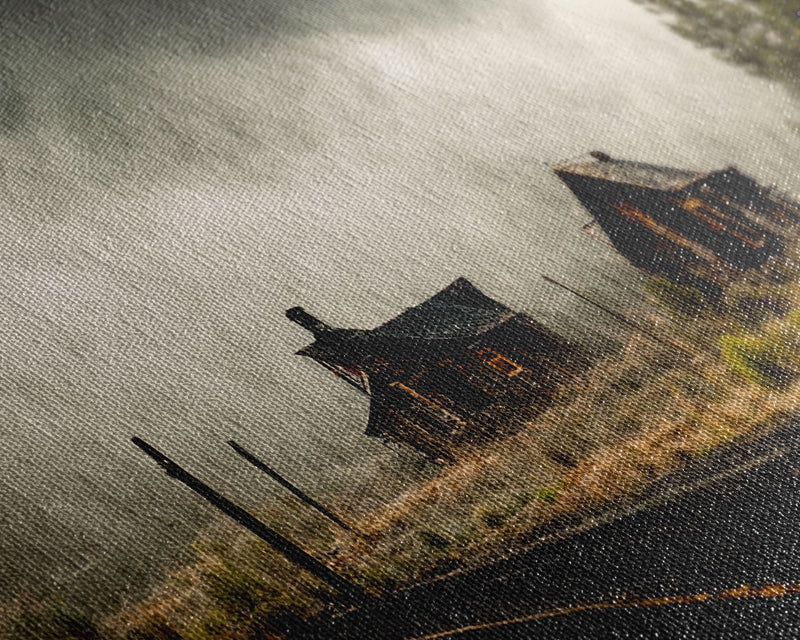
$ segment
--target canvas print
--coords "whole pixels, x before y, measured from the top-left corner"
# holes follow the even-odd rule
[[[785,0],[229,0],[0,1],[1,291],[0,638],[12,640],[403,640],[525,638],[800,638],[798,417],[800,406],[800,8]]]

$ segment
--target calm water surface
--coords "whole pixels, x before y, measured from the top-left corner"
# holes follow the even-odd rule
[[[210,516],[205,507],[165,477],[128,442],[137,433],[245,504],[257,503],[276,491],[224,447],[234,437],[317,491],[332,493],[379,469],[413,472],[363,434],[368,403],[317,366],[293,355],[309,336],[282,316],[285,309],[299,303],[332,325],[370,328],[431,295],[460,275],[468,277],[488,294],[588,343],[600,318],[540,281],[542,272],[579,287],[610,305],[622,306],[639,287],[639,276],[611,251],[579,231],[589,218],[545,165],[597,148],[627,158],[700,169],[734,164],[760,178],[800,192],[798,106],[781,87],[729,67],[670,32],[655,16],[624,0],[410,0],[391,7],[373,0],[281,2],[174,2],[167,10],[145,0],[122,3],[76,0],[58,9],[5,7],[0,22],[0,214],[0,462],[0,593],[10,595],[21,586],[74,595],[96,604],[140,590]],[[391,482],[374,490],[376,505],[400,487]]]

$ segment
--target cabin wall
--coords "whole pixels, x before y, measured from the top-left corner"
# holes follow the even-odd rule
[[[520,315],[472,339],[470,343],[462,342],[447,353],[431,360],[405,364],[400,370],[385,371],[380,385],[381,423],[384,437],[404,442],[433,458],[452,459],[467,446],[478,446],[511,429],[520,417],[530,418],[547,406],[559,385],[585,368],[588,360],[565,342],[530,319]]]
[[[797,236],[796,226],[800,221],[800,205],[775,192],[771,189],[759,186],[754,180],[738,172],[734,167],[711,174],[701,185],[702,193],[728,207],[750,221],[760,225],[779,236]]]
[[[784,249],[780,234],[760,223],[759,219],[731,196],[722,196],[716,189],[733,190],[749,202],[755,202],[760,193],[746,177],[740,184],[734,169],[708,176],[681,190],[664,191],[612,182],[561,172],[560,176],[594,217],[617,250],[636,266],[654,274],[660,274],[680,284],[688,284],[701,290],[712,300],[720,297],[724,288],[740,276],[742,271],[758,266]],[[775,204],[770,210],[777,217],[779,205]]]
[[[779,206],[769,207],[753,182],[729,171],[714,174],[681,190],[665,191],[611,182],[569,174],[559,174],[595,217],[621,252],[638,266],[647,263],[640,241],[649,248],[657,247],[658,243],[653,236],[660,236],[674,245],[675,239],[657,227],[664,227],[688,241],[706,248],[736,268],[744,270],[758,266],[783,249],[779,235],[758,223],[757,216],[745,210],[750,203],[759,204],[765,215],[778,216]],[[719,197],[711,191],[718,191],[736,202],[738,206],[725,203],[725,197]],[[790,215],[788,209],[780,215]]]
[[[593,216],[616,249],[633,264],[652,273],[663,274],[675,280],[682,278],[690,266],[702,262],[702,246],[692,247],[690,242],[680,244],[680,238],[671,237],[664,232],[670,230],[649,213],[652,209],[664,207],[663,200],[659,205],[660,193],[651,190],[636,188],[571,174],[565,173],[559,175],[575,194],[578,199]],[[620,206],[627,202],[636,205],[631,207]]]
[[[718,256],[738,268],[744,270],[758,266],[783,248],[778,236],[757,223],[752,216],[745,216],[742,212],[742,208],[737,209],[709,191],[703,183],[699,183],[675,194],[665,194],[667,205],[665,219],[671,227],[683,235],[703,244],[709,248]]]

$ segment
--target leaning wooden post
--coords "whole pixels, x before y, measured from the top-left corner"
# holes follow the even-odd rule
[[[228,500],[182,468],[153,447],[136,436],[131,441],[163,467],[168,475],[180,481],[221,511],[248,529],[289,560],[358,603],[368,602],[370,598],[364,590],[340,576],[287,539],[238,506]]]
[[[685,349],[669,341],[660,338],[637,323],[630,320],[623,315],[608,308],[593,300],[573,289],[543,274],[542,278],[547,282],[555,285],[571,293],[582,300],[592,305],[610,315],[622,323],[633,328],[647,336],[651,339],[665,346],[677,349],[690,356],[694,355]]]
[[[342,528],[348,531],[352,531],[352,528],[323,506],[310,497],[279,474],[262,461],[232,440],[226,442],[241,456],[260,470],[267,474],[300,499],[330,520]]]

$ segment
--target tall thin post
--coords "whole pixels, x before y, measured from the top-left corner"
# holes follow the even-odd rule
[[[623,315],[608,308],[593,300],[573,289],[543,274],[542,278],[547,282],[557,286],[571,293],[582,300],[596,307],[615,318],[620,322],[637,330],[660,344],[682,351],[688,355],[692,355],[688,351],[673,343],[660,338],[637,323],[630,320]]]
[[[133,437],[132,442],[165,469],[167,475],[180,481],[221,511],[252,532],[289,560],[358,603],[363,603],[370,599],[364,590],[348,581],[333,571],[253,516],[215,491],[150,445],[137,437]]]
[[[262,461],[234,441],[230,440],[226,443],[231,446],[237,453],[257,468],[267,474],[300,499],[330,520],[342,528],[348,531],[352,531],[351,527],[319,503],[310,497],[279,474]]]

